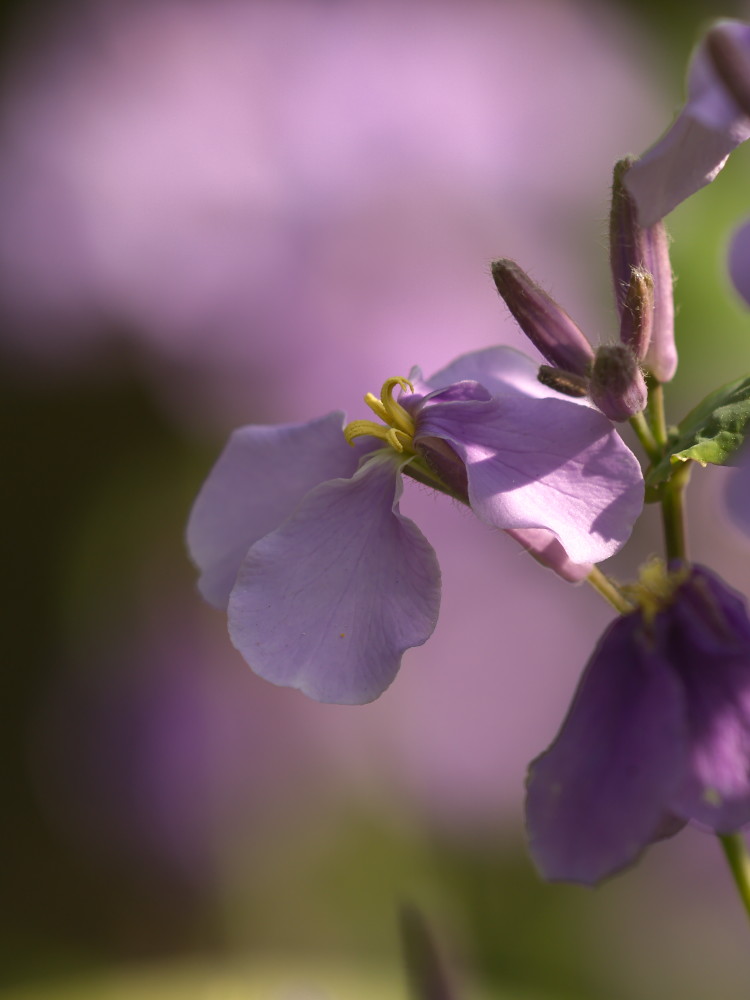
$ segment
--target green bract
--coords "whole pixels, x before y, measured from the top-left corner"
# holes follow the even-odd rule
[[[708,464],[725,465],[737,449],[743,444],[750,415],[750,374],[713,391],[683,419],[671,436],[667,452],[661,460],[647,472],[645,480],[648,488],[655,488],[668,480],[675,465],[692,459],[704,466]]]

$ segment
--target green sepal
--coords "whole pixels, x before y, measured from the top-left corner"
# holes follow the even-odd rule
[[[704,466],[708,464],[725,465],[736,450],[743,444],[747,424],[750,419],[750,374],[726,385],[712,392],[691,411],[670,434],[667,450],[663,458],[647,472],[645,479],[648,498],[658,499],[657,489],[669,479],[674,468],[678,463],[693,460]]]

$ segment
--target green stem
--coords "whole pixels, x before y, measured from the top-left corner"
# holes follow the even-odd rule
[[[643,448],[651,463],[657,463],[663,454],[642,412],[636,414],[630,418],[630,423]]]
[[[663,388],[661,382],[655,381],[650,385],[649,398],[649,411],[651,418],[651,429],[659,452],[663,452],[667,446],[668,436],[665,414]]]
[[[679,559],[685,562],[688,558],[686,522],[684,503],[684,495],[692,469],[692,461],[686,461],[676,468],[667,484],[665,484],[661,503],[662,509],[662,518],[667,560]]]
[[[586,578],[587,582],[612,606],[621,614],[627,614],[633,610],[633,606],[623,595],[614,582],[595,566]]]
[[[747,915],[750,919],[750,863],[745,842],[740,833],[718,836],[720,841],[737,889]]]

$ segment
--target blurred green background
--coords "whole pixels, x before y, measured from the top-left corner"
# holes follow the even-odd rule
[[[597,340],[613,334],[605,240],[609,172],[616,157],[649,146],[680,103],[687,58],[703,24],[716,16],[744,16],[741,4],[475,0],[428,2],[190,0],[2,5],[2,104],[0,110],[0,263],[4,649],[1,994],[10,998],[358,998],[407,996],[395,915],[404,900],[426,913],[468,999],[746,997],[750,962],[743,916],[714,842],[692,829],[652,849],[639,867],[595,891],[542,884],[524,850],[522,823],[523,765],[553,738],[589,650],[609,616],[593,594],[565,586],[454,511],[417,492],[411,503],[442,558],[446,592],[441,626],[427,646],[406,656],[402,674],[380,703],[359,709],[320,706],[256,679],[230,646],[222,616],[200,603],[182,537],[191,502],[231,428],[240,423],[303,419],[346,405],[417,362],[430,371],[461,352],[502,340],[524,347],[491,286],[487,265],[492,256],[517,256]],[[704,392],[750,369],[748,318],[724,274],[729,233],[750,213],[750,158],[741,148],[716,182],[672,215],[681,369],[667,396],[675,420]],[[696,554],[748,591],[748,548],[723,519],[720,470],[697,475],[690,502]],[[657,546],[656,519],[649,511],[619,569],[628,574]]]

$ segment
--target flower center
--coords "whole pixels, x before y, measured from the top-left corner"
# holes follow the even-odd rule
[[[654,558],[640,568],[639,582],[622,588],[626,595],[640,609],[647,624],[651,624],[658,613],[671,604],[676,590],[685,582],[689,575],[689,569],[685,567],[671,573],[662,559]]]
[[[403,377],[394,377],[386,380],[381,389],[380,398],[369,392],[364,398],[366,403],[385,426],[369,420],[361,420],[350,422],[344,429],[344,437],[350,445],[356,437],[371,436],[384,441],[399,453],[414,452],[413,438],[415,427],[413,418],[393,396],[394,388],[398,386],[413,393],[413,384]]]

